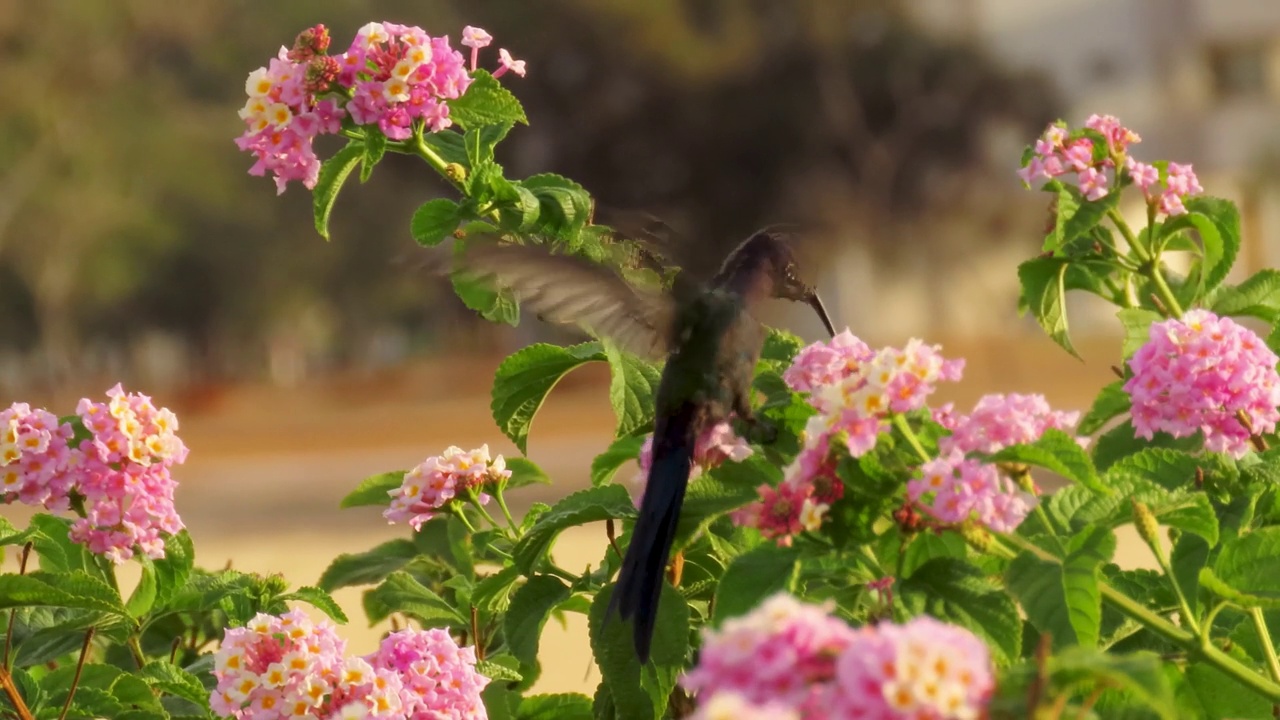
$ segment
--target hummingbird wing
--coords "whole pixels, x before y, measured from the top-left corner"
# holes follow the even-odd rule
[[[488,280],[511,290],[523,306],[550,322],[577,326],[594,335],[610,339],[624,349],[647,358],[658,360],[667,356],[675,313],[675,301],[663,292],[630,284],[608,267],[580,257],[552,254],[542,247],[491,242],[473,242],[461,251],[455,271],[474,278]]]

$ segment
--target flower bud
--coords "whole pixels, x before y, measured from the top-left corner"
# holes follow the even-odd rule
[[[1131,500],[1135,525],[1140,536],[1158,557],[1163,558],[1163,547],[1160,542],[1158,530],[1158,522],[1148,506],[1138,500]]]
[[[457,163],[449,163],[445,168],[445,174],[452,181],[460,183],[464,181],[468,175],[465,167]]]

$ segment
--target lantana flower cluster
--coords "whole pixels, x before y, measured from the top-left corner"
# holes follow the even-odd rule
[[[809,401],[818,412],[807,422],[801,452],[786,470],[783,482],[777,487],[760,486],[760,499],[733,514],[736,523],[757,528],[766,536],[786,545],[801,530],[817,530],[830,506],[843,495],[843,485],[836,473],[837,449],[857,459],[875,448],[879,434],[887,428],[888,415],[920,409],[940,381],[958,381],[963,371],[963,360],[944,359],[938,347],[913,338],[903,348],[887,347],[875,351],[846,329],[827,343],[818,342],[801,350],[782,378],[793,391],[808,393]]]
[[[119,564],[133,557],[136,548],[152,559],[164,558],[164,534],[180,532],[184,526],[175,509],[173,496],[177,483],[171,476],[171,467],[184,462],[189,452],[177,435],[178,421],[173,411],[156,407],[148,396],[125,392],[119,383],[108,391],[106,403],[82,398],[76,412],[90,436],[76,443],[73,425],[61,422],[50,412],[19,403],[0,413],[0,496],[6,504],[15,500],[57,511],[69,510],[73,492],[84,500],[83,513],[71,526],[70,538]]]
[[[244,627],[227,629],[215,659],[216,688],[211,692],[210,705],[219,716],[257,720],[270,720],[290,718],[351,719],[469,720],[486,717],[479,695],[489,681],[475,670],[474,648],[459,648],[446,631],[438,629],[424,631],[404,630],[386,636],[376,651],[363,657],[345,657],[346,644],[329,621],[312,622],[303,611],[295,609],[278,616],[260,613]]]
[[[1206,450],[1240,457],[1250,449],[1250,436],[1273,432],[1280,417],[1280,376],[1276,373],[1277,357],[1255,333],[1226,317],[1220,317],[1209,311],[1194,308],[1179,318],[1151,324],[1147,343],[1137,350],[1128,363],[1133,375],[1123,386],[1132,399],[1132,420],[1137,435],[1150,440],[1156,432],[1165,432],[1177,438],[1203,432]]]
[[[939,456],[921,467],[921,477],[907,483],[908,500],[921,506],[928,514],[941,523],[959,524],[972,520],[996,532],[1010,532],[1019,525],[1034,506],[1035,497],[1019,486],[996,465],[968,457],[968,453],[994,453],[1009,446],[1034,442],[1049,429],[1068,431],[1078,423],[1079,412],[1053,411],[1042,395],[992,394],[981,398],[970,414],[946,417],[943,424],[952,432],[939,440]]]
[[[392,499],[390,506],[382,515],[391,523],[407,522],[416,530],[435,516],[452,501],[473,496],[478,503],[487,504],[491,497],[482,489],[507,482],[512,473],[507,470],[503,456],[491,457],[487,444],[473,450],[465,451],[456,446],[449,446],[442,455],[430,457],[406,473],[401,486],[388,492]]]
[[[784,593],[771,597],[747,615],[727,620],[719,630],[706,630],[697,666],[684,675],[680,685],[697,694],[698,717],[707,720],[729,717],[779,717],[806,720],[893,720],[910,718],[963,719],[980,717],[995,687],[989,650],[970,631],[921,616],[901,625],[887,623],[855,629],[830,615],[827,608],[803,603]]]
[[[1155,165],[1138,161],[1128,154],[1129,146],[1142,140],[1137,133],[1125,127],[1114,116],[1093,114],[1086,121],[1084,127],[1101,135],[1105,140],[1105,147],[1095,147],[1095,139],[1090,136],[1069,132],[1065,123],[1059,122],[1050,125],[1034,145],[1032,154],[1018,172],[1019,177],[1030,186],[1038,186],[1051,179],[1062,178],[1074,172],[1077,185],[1087,201],[1095,201],[1107,196],[1114,187],[1113,177],[1119,163],[1157,211],[1171,216],[1185,214],[1184,198],[1204,192],[1190,164],[1169,163],[1163,170]]]
[[[438,132],[451,126],[448,101],[461,97],[472,81],[463,55],[451,47],[448,36],[432,37],[420,28],[385,22],[371,22],[361,28],[347,50],[340,55],[327,55],[332,40],[323,24],[300,33],[291,49],[282,48],[269,64],[250,73],[246,83],[247,101],[239,113],[247,128],[235,143],[257,158],[249,173],[257,176],[272,172],[280,194],[293,179],[310,189],[317,183],[320,163],[312,144],[316,136],[340,133],[347,118],[356,126],[374,126],[391,141],[407,140],[417,127],[426,132]],[[463,33],[463,44],[472,47],[471,68],[474,72],[479,50],[493,41],[482,29],[469,27]],[[515,60],[503,49],[496,78],[509,70],[524,76],[525,62]]]
[[[730,422],[723,421],[704,430],[696,440],[690,477],[694,479],[728,461],[740,462],[753,455],[753,450],[745,440],[736,434]],[[649,434],[642,445],[637,460],[640,471],[633,482],[642,489],[645,487],[652,464],[653,454],[653,435]]]

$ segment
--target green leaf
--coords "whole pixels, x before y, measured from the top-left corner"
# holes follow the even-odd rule
[[[560,532],[570,527],[587,523],[611,519],[635,517],[636,510],[631,498],[624,488],[618,485],[606,485],[580,491],[565,497],[539,518],[534,525],[517,544],[512,552],[515,564],[524,574],[530,574],[538,561],[545,555]]]
[[[366,127],[364,132],[363,151],[361,161],[361,169],[360,180],[362,184],[368,181],[376,164],[381,160],[385,153],[387,138],[377,129],[373,127]]]
[[[127,617],[128,613],[117,591],[102,581],[81,571],[49,573],[41,570],[23,575],[6,574],[0,575],[0,608],[9,608],[38,606],[72,608],[97,611]]]
[[[551,485],[552,480],[539,466],[526,458],[511,458],[505,460],[506,467],[512,474],[507,483],[506,488],[519,488],[534,484]]]
[[[1081,435],[1090,435],[1099,430],[1109,421],[1129,411],[1131,407],[1131,397],[1123,390],[1124,380],[1117,380],[1104,387],[1095,399],[1090,409],[1080,420],[1077,431]]]
[[[155,605],[157,596],[157,581],[153,562],[145,556],[139,560],[143,568],[138,584],[125,605],[131,617],[138,619],[148,614]]]
[[[209,708],[209,692],[195,675],[167,661],[161,660],[152,660],[143,667],[139,674],[147,684],[165,693],[188,700],[207,712]]]
[[[593,486],[600,486],[609,483],[620,468],[627,463],[636,460],[645,441],[644,436],[634,435],[615,439],[605,451],[593,459],[591,467],[591,480]]]
[[[365,608],[371,625],[381,621],[394,612],[399,612],[418,618],[426,628],[446,626],[464,628],[469,627],[468,619],[436,593],[419,582],[406,572],[397,571],[390,574],[380,585],[366,593],[364,599]]]
[[[326,240],[330,239],[328,226],[331,213],[339,191],[352,171],[364,155],[363,143],[352,139],[348,144],[323,163],[319,173],[317,182],[313,190],[313,211],[315,227],[320,236]]]
[[[582,186],[571,180],[555,174],[544,173],[526,178],[522,184],[535,194],[541,206],[540,217],[543,227],[553,234],[569,241],[565,244],[570,251],[577,250],[577,235],[587,223],[591,214],[591,198]]]
[[[1206,240],[1206,252],[1204,281],[1206,293],[1213,290],[1228,276],[1241,246],[1241,221],[1239,212],[1234,203],[1224,199],[1206,196],[1201,196],[1187,199],[1184,204],[1189,212],[1207,217],[1215,226],[1221,242],[1220,249],[1211,252]]]
[[[472,74],[473,81],[464,94],[459,98],[448,101],[451,119],[460,126],[467,129],[492,125],[500,125],[517,122],[528,124],[527,118],[518,100],[489,73],[483,70],[475,70]]]
[[[514,667],[514,659],[505,655],[502,655],[476,661],[476,670],[481,674],[491,679],[496,680],[514,682],[521,682],[523,678],[520,672]]]
[[[1047,334],[1060,346],[1075,357],[1080,358],[1070,340],[1065,306],[1066,278],[1069,262],[1061,258],[1049,257],[1025,261],[1017,268],[1021,286],[1021,293],[1019,303],[1020,311],[1025,312],[1029,310]]]
[[[1057,191],[1057,198],[1054,228],[1046,235],[1042,248],[1043,252],[1057,252],[1080,237],[1088,235],[1100,222],[1107,211],[1116,207],[1118,200],[1118,193],[1111,193],[1096,201],[1088,201],[1082,198],[1078,189],[1069,185],[1059,184]]]
[[[764,600],[776,593],[793,590],[799,566],[800,552],[794,548],[784,548],[771,544],[765,544],[736,557],[725,571],[716,588],[712,622],[719,626],[725,619],[743,615],[755,608]]]
[[[42,570],[54,573],[79,571],[105,582],[108,578],[93,554],[84,546],[71,540],[69,534],[71,520],[40,513],[31,517],[28,528],[35,531],[29,538],[40,561],[39,565]]]
[[[520,720],[592,720],[592,699],[580,693],[564,693],[535,695],[524,698],[519,707],[516,717]]]
[[[520,670],[525,682],[525,687],[532,684],[540,674],[541,669],[538,660],[538,650],[541,634],[552,609],[570,596],[570,588],[557,578],[547,575],[534,575],[512,595],[510,607],[503,620],[504,635],[511,653],[520,662]]]
[[[903,605],[914,615],[927,614],[938,619],[960,625],[972,631],[987,643],[997,663],[1004,665],[1018,658],[1022,643],[1022,626],[1017,607],[1009,596],[990,581],[982,570],[962,560],[951,558],[937,558],[924,564],[910,577],[899,584]]]
[[[1061,475],[1099,494],[1108,494],[1112,491],[1102,483],[1089,456],[1073,437],[1058,429],[1049,429],[1033,443],[1010,446],[990,456],[993,461],[1020,463],[1041,467]]]
[[[1230,676],[1205,663],[1189,663],[1186,668],[1186,678],[1189,685],[1193,690],[1209,720],[1235,720],[1241,718],[1265,718],[1273,714],[1273,706],[1268,700]]]
[[[455,231],[462,218],[459,206],[456,202],[445,198],[437,198],[426,202],[417,208],[412,217],[411,224],[411,235],[418,244],[425,247],[434,247]]]
[[[450,279],[456,294],[468,308],[476,311],[484,318],[492,322],[503,323],[513,326],[517,325],[519,320],[519,306],[510,290],[505,288],[495,289],[487,280],[474,278],[458,273],[452,273]],[[462,243],[454,243],[458,247],[462,247]]]
[[[534,417],[551,390],[565,374],[587,362],[602,360],[606,358],[598,343],[592,342],[569,347],[541,343],[528,346],[508,357],[497,370],[492,391],[491,411],[499,428],[523,453],[527,452],[527,437]]]
[[[1123,357],[1130,358],[1137,350],[1148,342],[1151,325],[1165,319],[1160,314],[1154,311],[1141,308],[1125,308],[1118,311],[1117,315],[1125,332],[1125,338],[1122,351]]]
[[[1208,471],[1213,464],[1187,452],[1171,448],[1148,447],[1118,460],[1105,472],[1108,482],[1124,477],[1137,477],[1170,490],[1191,488],[1193,484],[1198,470]]]
[[[717,518],[757,499],[759,485],[766,483],[774,485],[781,481],[781,470],[760,455],[754,455],[741,462],[727,462],[713,470],[709,475],[703,475],[690,482],[681,511],[674,540],[674,547],[680,548]]]
[[[1195,451],[1203,448],[1203,436],[1198,433],[1189,437],[1175,438],[1163,432],[1154,433],[1153,438],[1149,440],[1137,437],[1132,422],[1127,420],[1097,438],[1093,446],[1093,463],[1100,472],[1104,472],[1115,463],[1128,456],[1148,448],[1169,448],[1182,450]]]
[[[1102,565],[1110,561],[1115,552],[1116,540],[1109,528],[1092,526],[1070,538],[1062,568],[1063,585],[1069,620],[1081,646],[1096,647],[1099,639],[1101,619],[1101,596],[1099,586],[1099,576]]]
[[[397,490],[402,486],[406,471],[402,470],[382,473],[365,478],[354,490],[342,499],[339,507],[343,509],[364,506],[388,506],[390,502],[390,493]]]
[[[1213,566],[1212,577],[1238,593],[1234,598],[1228,595],[1212,580],[1206,583],[1202,572],[1202,582],[1216,593],[1248,607],[1256,606],[1270,608],[1280,607],[1280,573],[1276,573],[1276,562],[1280,554],[1280,526],[1270,526],[1224,542]]]
[[[1057,686],[1071,687],[1087,681],[1096,686],[1115,686],[1133,694],[1162,718],[1172,720],[1178,716],[1172,688],[1162,669],[1160,658],[1153,653],[1143,652],[1130,654],[1106,653],[1094,649],[1076,646],[1068,648],[1048,658],[1047,669],[1052,683]]]
[[[1235,287],[1225,286],[1216,293],[1210,309],[1218,315],[1240,316],[1244,315],[1258,317],[1268,321],[1273,321],[1280,310],[1280,271],[1268,268],[1259,271]]]
[[[791,333],[774,328],[769,328],[760,356],[761,361],[768,361],[786,365],[790,364],[805,344],[799,337]]]
[[[1079,644],[1069,614],[1061,565],[1040,559],[1028,551],[1024,551],[1011,561],[1004,574],[1008,590],[1018,601],[1028,620],[1040,634],[1051,636],[1054,650],[1060,651]]]
[[[485,612],[498,613],[506,613],[510,604],[510,595],[515,583],[520,577],[519,569],[509,565],[497,572],[481,578],[476,584],[471,597],[472,603]]]
[[[339,624],[345,624],[349,622],[348,618],[341,608],[328,592],[313,586],[303,586],[290,593],[283,595],[278,599],[285,601],[294,600],[304,602],[322,611],[330,618]]]
[[[679,594],[664,584],[661,593],[652,642],[650,662],[641,667],[635,652],[631,624],[618,621],[616,617],[606,617],[615,586],[606,587],[599,592],[592,603],[589,616],[589,628],[592,651],[613,700],[613,704],[619,720],[658,720],[666,714],[669,696],[678,674],[684,669],[689,647],[689,606]]]
[[[194,548],[189,532],[185,529],[176,534],[168,536],[165,540],[165,557],[153,561],[157,587],[156,586],[155,608],[166,608],[173,597],[188,581],[194,566]]]
[[[948,530],[939,534],[925,533],[914,535],[903,550],[903,559],[901,573],[901,577],[910,577],[922,566],[936,558],[964,559],[967,554],[967,545],[958,533]]]
[[[329,592],[342,587],[375,583],[381,581],[390,573],[399,569],[418,555],[418,549],[412,541],[401,539],[395,539],[382,544],[368,551],[351,554],[339,554],[323,573],[317,584],[322,589]]]
[[[445,130],[438,132],[423,132],[423,142],[447,164],[454,163],[468,167],[470,163],[468,156],[463,133],[451,130]]]
[[[1108,471],[1107,484],[1114,492],[1106,496],[1078,497],[1082,491],[1075,488],[1063,488],[1050,501],[1050,515],[1067,518],[1072,532],[1079,532],[1090,526],[1115,527],[1132,522],[1132,500],[1145,503],[1161,524],[1194,533],[1216,544],[1219,532],[1217,517],[1208,498],[1204,493],[1188,489],[1170,491],[1138,475]],[[1063,510],[1064,506],[1070,506],[1070,511]]]
[[[615,437],[625,437],[645,429],[652,423],[654,414],[654,395],[660,379],[660,372],[655,366],[640,358],[620,350],[612,342],[603,342],[604,348],[611,370],[610,400],[617,418]]]

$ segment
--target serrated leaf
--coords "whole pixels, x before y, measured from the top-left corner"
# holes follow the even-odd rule
[[[25,575],[7,574],[0,575],[0,608],[44,606],[91,610],[127,617],[128,613],[118,592],[100,580],[81,571],[51,573],[38,570]]]
[[[418,548],[411,540],[397,539],[382,544],[368,551],[351,554],[344,553],[336,557],[324,572],[317,583],[320,588],[329,592],[342,587],[375,583],[381,581],[390,573],[402,567],[419,554]]]
[[[1099,430],[1109,421],[1130,411],[1131,405],[1131,397],[1123,390],[1124,380],[1117,380],[1104,387],[1095,399],[1090,409],[1080,420],[1077,431],[1081,435],[1090,435]]]
[[[92,553],[84,546],[71,540],[69,534],[71,521],[65,518],[61,518],[42,513],[38,513],[30,518],[29,528],[35,531],[29,538],[40,561],[39,565],[42,570],[54,573],[79,571],[106,583],[106,575]]]
[[[1099,494],[1110,494],[1111,490],[1103,484],[1089,456],[1073,437],[1058,429],[1048,429],[1033,443],[1010,446],[1001,450],[990,456],[993,461],[1020,463],[1041,467],[1061,475]]]
[[[538,561],[545,555],[560,532],[572,526],[609,519],[630,518],[636,516],[636,508],[625,489],[617,485],[606,485],[576,492],[559,501],[547,512],[541,516],[517,544],[512,553],[515,564],[524,574],[530,574]]]
[[[760,355],[760,360],[789,365],[804,346],[804,342],[797,336],[791,333],[774,328],[769,328]]]
[[[424,247],[434,247],[455,231],[462,218],[459,206],[456,202],[445,198],[435,198],[419,206],[412,216],[411,225],[411,235],[418,244]]]
[[[1247,607],[1259,606],[1271,609],[1280,607],[1280,574],[1276,573],[1276,560],[1280,555],[1280,526],[1271,526],[1228,540],[1223,543],[1207,581],[1205,571],[1201,575],[1201,582],[1212,591]],[[1236,592],[1236,597],[1229,596],[1221,585]]]
[[[339,507],[343,509],[364,506],[390,506],[390,492],[400,489],[406,472],[402,470],[382,473],[370,476],[361,481],[356,489],[343,498]]]
[[[1203,215],[1212,221],[1220,237],[1220,249],[1212,252],[1206,244],[1206,253],[1204,281],[1205,293],[1214,290],[1227,276],[1233,266],[1241,245],[1241,223],[1239,211],[1234,203],[1224,199],[1206,196],[1187,198],[1185,205],[1189,212]]]
[[[1203,449],[1203,436],[1198,433],[1190,437],[1176,438],[1162,432],[1156,432],[1150,440],[1137,437],[1131,420],[1127,420],[1099,436],[1093,444],[1092,454],[1094,464],[1099,472],[1104,472],[1115,463],[1128,456],[1148,448],[1168,448],[1192,451]]]
[[[131,617],[138,619],[148,614],[155,605],[157,596],[157,581],[153,561],[144,557],[140,559],[142,571],[137,585],[127,601],[126,607]]]
[[[339,624],[345,624],[349,622],[348,618],[341,608],[328,592],[313,586],[303,586],[292,592],[282,595],[279,599],[284,601],[293,600],[304,602],[322,611],[330,618]]]
[[[379,130],[373,127],[365,127],[363,149],[361,161],[361,170],[360,179],[362,183],[367,182],[370,177],[375,166],[381,160],[385,153],[387,139]]]
[[[617,421],[614,437],[626,437],[646,428],[653,422],[654,410],[654,396],[661,376],[659,370],[652,364],[634,355],[622,351],[610,342],[603,342],[604,349],[611,370],[610,399]]]
[[[489,73],[483,70],[474,70],[472,74],[473,81],[461,97],[448,101],[450,112],[448,117],[460,126],[467,129],[493,125],[502,125],[517,122],[528,124],[527,118],[518,100]]]
[[[990,581],[982,570],[962,560],[951,558],[937,558],[924,564],[909,578],[900,582],[899,587],[903,604],[913,615],[927,614],[940,620],[957,624],[970,630],[987,643],[996,662],[1004,666],[1019,657],[1022,641],[1021,634],[1022,626],[1017,607],[1009,596]]]
[[[669,696],[679,672],[683,671],[688,653],[689,633],[689,608],[685,600],[669,586],[664,585],[659,602],[649,663],[641,666],[635,652],[630,624],[619,621],[617,617],[606,617],[614,586],[608,586],[599,592],[592,603],[589,616],[589,629],[592,651],[611,696],[616,717],[622,720],[658,720],[666,714]]]
[[[176,534],[165,537],[165,557],[153,561],[157,586],[156,590],[155,609],[165,609],[173,597],[188,581],[194,566],[194,547],[188,531],[184,529]]]
[[[1225,286],[1216,293],[1210,309],[1218,315],[1247,316],[1258,317],[1268,321],[1273,321],[1280,310],[1280,271],[1266,267],[1235,286]]]
[[[476,669],[480,674],[493,680],[516,682],[520,682],[523,678],[520,672],[506,662],[514,659],[507,656],[498,656],[476,661]]]
[[[1065,306],[1066,278],[1069,262],[1061,258],[1047,257],[1025,261],[1017,268],[1021,286],[1020,309],[1030,312],[1052,340],[1075,357],[1080,358],[1070,340]]]
[[[331,213],[339,191],[352,171],[361,160],[364,153],[363,142],[352,140],[322,164],[313,193],[313,211],[315,228],[320,236],[326,240],[330,239],[328,226]]]
[[[453,272],[450,278],[455,293],[466,307],[476,311],[479,315],[489,321],[514,326],[519,322],[519,306],[512,292],[507,288],[495,289],[488,281]],[[456,243],[456,247],[462,247],[462,243]]]
[[[1216,544],[1219,532],[1218,521],[1211,503],[1204,493],[1188,489],[1170,491],[1138,475],[1113,473],[1109,470],[1106,483],[1115,491],[1107,496],[1077,497],[1082,491],[1076,488],[1066,488],[1056,493],[1050,504],[1055,507],[1050,513],[1056,517],[1064,517],[1063,506],[1068,504],[1074,509],[1067,518],[1071,532],[1079,532],[1090,526],[1113,528],[1132,522],[1132,500],[1144,503],[1161,524],[1194,533]]]
[[[1160,314],[1154,311],[1141,308],[1125,308],[1118,311],[1117,315],[1125,332],[1125,338],[1122,349],[1123,357],[1128,358],[1149,341],[1151,325],[1165,319]]]
[[[507,483],[506,488],[519,488],[534,484],[551,485],[552,480],[539,466],[526,458],[511,458],[505,460],[506,467],[512,474]]]
[[[1054,650],[1059,651],[1079,644],[1070,619],[1062,576],[1062,566],[1056,563],[1040,559],[1025,550],[1011,561],[1004,576],[1009,591],[1018,601],[1029,622],[1043,635],[1051,635]]]
[[[764,600],[777,593],[793,590],[799,566],[800,554],[797,549],[780,547],[766,543],[736,557],[729,565],[717,585],[712,622],[719,626],[725,619],[743,615],[755,608]]]
[[[1094,526],[1085,529],[1070,538],[1062,567],[1062,579],[1069,621],[1081,646],[1096,647],[1099,639],[1101,620],[1101,596],[1098,581],[1101,566],[1110,561],[1116,549],[1116,538],[1109,528]]]
[[[636,435],[615,439],[605,451],[593,459],[591,467],[591,480],[593,486],[600,486],[609,483],[620,468],[627,463],[636,460],[645,441],[645,437]]]
[[[1265,718],[1274,713],[1272,703],[1232,677],[1205,663],[1190,663],[1186,669],[1186,677],[1188,684],[1193,690],[1206,714],[1206,720],[1236,720],[1242,718]]]
[[[508,357],[497,370],[492,391],[491,410],[495,421],[502,432],[515,443],[522,453],[527,452],[527,437],[534,417],[552,388],[570,371],[588,362],[604,360],[605,354],[598,343],[592,342],[569,347],[541,343],[528,346]]]
[[[538,660],[538,650],[541,634],[551,611],[570,595],[570,588],[557,578],[547,575],[534,575],[512,595],[510,606],[503,620],[503,627],[508,647],[513,656],[519,661],[521,673],[525,680],[524,687],[531,685],[540,674],[541,670]]]
[[[1142,652],[1127,655],[1101,652],[1095,649],[1082,647],[1071,647],[1050,657],[1047,664],[1047,671],[1054,686],[1073,687],[1087,681],[1097,687],[1114,686],[1132,693],[1162,718],[1169,720],[1179,717],[1172,688],[1162,669],[1160,657],[1152,653]]]
[[[520,720],[592,720],[592,699],[580,693],[562,693],[560,694],[545,694],[526,697],[520,704],[516,717]]]
[[[758,498],[758,489],[761,484],[776,485],[781,479],[779,469],[757,454],[738,462],[727,462],[716,468],[708,475],[703,475],[690,482],[678,521],[673,547],[680,548],[717,518]]]
[[[138,673],[147,684],[165,693],[188,700],[207,712],[209,708],[209,692],[195,675],[169,662],[162,660],[152,660]]]
[[[392,573],[377,587],[365,593],[364,604],[371,625],[381,621],[394,612],[399,612],[418,618],[425,627],[440,627],[444,626],[465,628],[469,626],[467,618],[439,595],[419,582],[406,572],[398,571]]]
[[[515,583],[520,577],[519,569],[514,566],[506,566],[499,571],[482,578],[475,584],[471,597],[472,603],[485,612],[498,613],[505,613],[510,605],[510,596]]]

